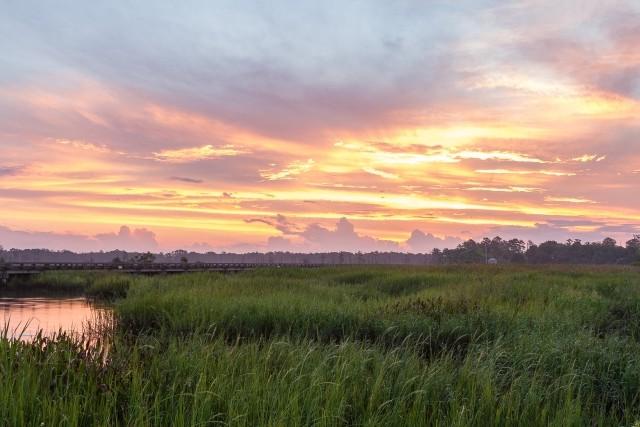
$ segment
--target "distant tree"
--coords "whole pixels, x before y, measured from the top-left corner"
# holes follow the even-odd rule
[[[189,262],[187,257],[186,256],[182,256],[180,259],[180,262],[183,264],[188,264],[188,262]]]
[[[632,239],[626,242],[626,257],[627,261],[636,265],[640,265],[640,234],[635,234]]]
[[[440,264],[443,263],[443,254],[441,250],[437,248],[434,248],[431,253],[432,262],[436,264]]]
[[[485,245],[489,245],[490,243],[489,239],[485,239],[480,245],[475,240],[471,239],[460,244],[454,249],[443,249],[443,257],[447,263],[485,263]]]
[[[627,249],[639,251],[640,249],[640,234],[635,234],[632,239],[626,242],[626,247]]]
[[[138,255],[134,258],[135,262],[143,264],[150,264],[154,262],[156,257],[156,256],[150,252],[146,252]]]
[[[115,257],[114,259],[113,257],[112,264],[117,265],[122,264],[122,262],[120,258],[119,257]]]

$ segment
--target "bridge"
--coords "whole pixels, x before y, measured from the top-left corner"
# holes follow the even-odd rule
[[[48,271],[80,271],[91,272],[110,271],[135,274],[169,274],[193,272],[212,272],[233,273],[263,267],[320,267],[320,264],[299,264],[287,263],[283,264],[261,263],[201,263],[196,263],[4,263],[0,264],[0,283],[6,284],[11,277],[33,275]]]

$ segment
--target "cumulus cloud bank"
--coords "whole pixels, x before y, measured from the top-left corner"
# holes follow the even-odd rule
[[[430,233],[425,234],[422,230],[414,230],[409,238],[406,242],[410,252],[419,253],[431,252],[434,249],[454,248],[463,241],[460,238],[448,236],[440,238]]]
[[[261,250],[282,251],[323,252],[344,251],[351,252],[398,251],[402,252],[425,253],[430,252],[435,248],[443,249],[447,247],[451,248],[456,246],[463,241],[456,237],[449,236],[441,238],[417,229],[413,231],[408,239],[403,242],[381,239],[357,233],[353,224],[345,217],[339,219],[332,229],[317,223],[313,223],[305,226],[300,226],[288,220],[284,215],[279,214],[273,219],[258,218],[245,220],[250,223],[259,222],[271,226],[282,233],[283,235],[268,237],[266,247]]]
[[[103,233],[92,236],[80,234],[14,230],[0,225],[0,245],[7,249],[13,248],[20,249],[39,248],[55,250],[69,250],[77,252],[104,251],[112,250],[143,251],[154,251],[158,249],[155,233],[144,228],[131,230],[128,226],[122,226],[117,233]]]

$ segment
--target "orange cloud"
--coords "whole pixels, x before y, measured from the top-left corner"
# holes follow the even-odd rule
[[[308,159],[305,161],[297,160],[292,162],[284,168],[279,170],[269,169],[261,170],[260,173],[261,177],[269,181],[286,180],[292,179],[296,176],[302,174],[311,170],[315,163],[313,159]]]
[[[153,157],[155,160],[168,162],[183,163],[202,160],[215,159],[223,157],[236,156],[249,153],[250,151],[228,144],[223,146],[215,147],[212,145],[206,145],[199,147],[188,148],[168,150],[163,150],[159,152],[154,152]]]

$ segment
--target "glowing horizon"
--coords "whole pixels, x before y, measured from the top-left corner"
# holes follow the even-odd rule
[[[597,240],[610,236],[622,242],[640,229],[640,4],[630,1],[497,2],[492,1],[368,3],[325,2],[314,6],[281,0],[264,5],[223,2],[172,6],[151,2],[99,5],[69,1],[46,5],[26,1],[6,6],[0,21],[0,44],[4,53],[0,74],[0,244],[7,248],[39,245],[59,249],[122,249],[277,250],[315,251],[334,248],[420,250],[455,244],[462,239],[499,235],[537,241],[573,238]],[[407,243],[414,229],[426,235],[419,246]]]

